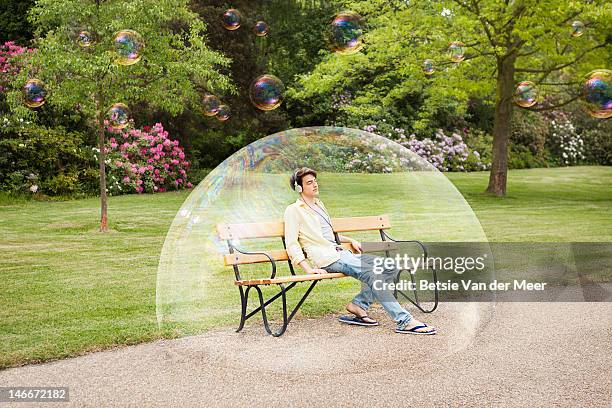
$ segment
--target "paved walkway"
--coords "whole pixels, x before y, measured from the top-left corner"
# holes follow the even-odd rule
[[[239,335],[229,328],[191,337],[127,347],[45,364],[28,366],[0,371],[1,386],[50,385],[70,387],[70,403],[54,403],[54,407],[187,406],[279,406],[337,407],[350,406],[495,406],[568,406],[610,407],[612,400],[612,303],[498,303],[494,309],[484,304],[471,305],[446,303],[431,317],[416,316],[438,327],[439,334],[435,336],[397,335],[380,309],[372,312],[384,324],[374,328],[361,328],[342,325],[332,316],[315,319],[301,319],[291,324],[282,338],[267,337],[260,326],[252,323]],[[1,404],[22,408],[30,404]]]

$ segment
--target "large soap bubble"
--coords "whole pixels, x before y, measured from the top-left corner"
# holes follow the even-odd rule
[[[240,13],[237,9],[228,9],[222,16],[222,23],[224,28],[231,31],[235,30],[241,27],[241,23],[242,17]]]
[[[31,79],[26,82],[23,88],[23,96],[25,105],[31,108],[36,108],[41,106],[45,103],[46,99],[47,91],[44,82],[38,79]]]
[[[453,42],[449,45],[448,50],[448,54],[451,61],[457,63],[462,61],[466,58],[465,57],[464,43],[460,42]]]
[[[335,15],[328,26],[328,40],[333,51],[340,54],[351,54],[356,52],[363,48],[363,41],[364,25],[362,17],[357,13],[349,11],[345,11]]]
[[[78,45],[83,48],[90,48],[93,43],[93,37],[91,33],[89,31],[83,30],[78,33],[77,36],[76,40]]]
[[[435,71],[435,65],[434,61],[430,59],[425,59],[427,60],[424,60],[422,68],[425,75],[432,75]]]
[[[515,103],[519,106],[526,108],[530,107],[536,104],[538,100],[538,91],[536,86],[533,82],[529,81],[523,81],[518,84],[515,92],[514,97]]]
[[[585,78],[582,89],[582,93],[585,108],[592,117],[604,119],[612,116],[612,71],[604,69],[591,71]]]
[[[231,114],[231,111],[228,105],[223,104],[219,106],[216,117],[220,121],[226,121],[230,118]]]
[[[203,97],[202,103],[203,105],[203,111],[204,115],[209,116],[214,116],[218,113],[219,107],[221,103],[219,99],[216,96],[208,94]]]
[[[269,27],[267,23],[263,21],[257,21],[253,28],[253,32],[256,36],[260,37],[264,37],[268,35],[269,31]]]
[[[284,88],[283,82],[276,76],[267,74],[260,76],[253,81],[250,87],[250,99],[254,106],[261,110],[267,111],[275,109],[280,106],[283,100]]]
[[[113,42],[116,55],[115,62],[120,65],[132,65],[140,61],[144,47],[144,41],[141,35],[137,32],[133,30],[123,30],[116,33]]]
[[[107,112],[106,117],[108,121],[110,126],[115,129],[122,129],[126,127],[129,123],[129,109],[125,104],[121,103],[116,103],[111,106]]]
[[[585,24],[580,21],[574,21],[572,24],[571,36],[575,37],[579,37],[583,35],[585,27],[584,25]]]
[[[157,314],[159,326],[185,333],[190,333],[212,325],[238,325],[240,302],[232,268],[225,266],[223,258],[228,252],[228,243],[219,239],[215,225],[222,223],[249,223],[282,220],[285,208],[299,197],[289,186],[289,178],[296,167],[307,166],[318,170],[320,195],[332,218],[380,215],[387,214],[392,224],[389,234],[398,239],[416,239],[426,242],[465,242],[486,243],[486,236],[477,218],[464,198],[449,180],[426,161],[403,146],[377,135],[354,129],[327,127],[315,127],[289,130],[257,140],[234,154],[212,171],[193,191],[180,208],[167,234],[159,263],[157,282]],[[443,340],[449,352],[455,352],[466,346],[475,338],[480,326],[488,321],[493,310],[493,303],[477,303],[469,301],[440,305],[436,313],[443,313],[445,323]],[[339,311],[359,290],[360,284],[351,278],[320,283],[305,304],[323,304]],[[247,251],[278,250],[283,248],[281,239],[234,240],[233,244]],[[262,263],[239,268],[243,279],[269,276],[269,263]],[[347,234],[363,242],[381,242],[380,233],[376,230]],[[277,262],[277,277],[289,274],[287,262]],[[247,326],[264,333],[260,318],[247,321]],[[303,291],[299,293],[290,292],[288,303],[294,305]],[[277,287],[261,287],[265,294]],[[429,323],[432,317],[416,314]],[[250,307],[259,302],[251,297]]]

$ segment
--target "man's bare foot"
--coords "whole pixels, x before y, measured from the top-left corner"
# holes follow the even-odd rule
[[[353,314],[365,322],[373,324],[377,323],[377,321],[368,316],[366,311],[362,308],[358,306],[351,302],[346,306],[346,310],[351,313]]]

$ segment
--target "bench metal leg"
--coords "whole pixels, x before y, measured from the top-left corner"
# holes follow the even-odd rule
[[[402,272],[406,272],[410,275],[411,281],[415,286],[413,291],[414,295],[414,300],[412,299],[403,291],[394,290],[394,297],[398,300],[398,294],[402,295],[403,297],[424,313],[432,313],[437,308],[439,301],[439,294],[437,289],[434,290],[434,306],[430,309],[424,309],[421,305],[418,296],[418,292],[416,288],[416,284],[414,276],[409,270],[400,270],[395,277],[394,282],[396,284],[399,282],[400,276]],[[432,270],[434,282],[437,282],[437,275],[435,271],[436,270]]]
[[[240,290],[240,303],[241,307],[240,312],[240,323],[235,331],[238,332],[244,327],[244,321],[245,323],[247,318],[246,315],[246,310],[248,299],[244,292],[244,288],[243,290],[241,285],[237,288]]]
[[[243,328],[246,321],[251,317],[261,311],[264,327],[267,333],[275,337],[281,336],[286,330],[289,323],[307,298],[318,281],[314,280],[311,284],[300,300],[292,311],[288,317],[287,312],[287,308],[286,293],[291,289],[296,286],[297,282],[295,282],[286,287],[284,284],[278,284],[281,291],[271,298],[265,301],[261,290],[258,285],[248,286],[244,291],[242,287],[239,287],[241,298],[241,315],[239,327],[235,332],[240,332]],[[265,307],[280,297],[282,298],[283,322],[282,327],[276,332],[272,331],[269,324]],[[253,287],[257,291],[260,304],[257,308],[247,314],[248,299],[249,293]]]

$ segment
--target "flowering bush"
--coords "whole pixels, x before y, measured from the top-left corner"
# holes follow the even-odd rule
[[[396,141],[429,162],[440,171],[471,171],[484,170],[490,167],[490,163],[484,163],[479,152],[475,150],[471,150],[464,141],[462,136],[458,133],[454,133],[449,137],[440,129],[437,130],[433,138],[426,138],[422,140],[418,140],[414,134],[407,136],[405,130],[400,128],[394,128],[392,132],[384,136]],[[376,133],[377,125],[369,125],[364,127],[365,131]],[[372,160],[370,157],[364,159]],[[355,163],[360,164],[357,160]]]
[[[559,159],[559,163],[563,165],[571,165],[576,164],[580,161],[585,159],[584,152],[584,143],[580,135],[578,135],[573,124],[571,122],[566,116],[560,119],[551,121],[550,134],[550,142],[553,152],[557,154]]]
[[[61,126],[47,127],[21,119],[16,121],[5,117],[0,117],[0,190],[48,196],[58,196],[75,195],[95,193],[98,188],[97,173],[90,149],[84,146],[87,138],[86,134],[76,131],[68,131]]]
[[[19,67],[10,60],[15,56],[28,52],[29,54],[34,50],[16,45],[11,41],[10,41],[0,45],[0,92],[4,91],[8,83],[12,78],[10,77],[17,75],[19,72]]]
[[[108,171],[108,190],[110,194],[120,194],[132,192],[141,193],[145,192],[152,193],[194,187],[187,179],[187,170],[189,166],[189,162],[185,160],[185,154],[178,141],[169,138],[161,123],[156,123],[153,127],[145,126],[142,130],[130,128],[120,129],[106,128],[111,135],[105,147],[107,152],[106,164]]]

